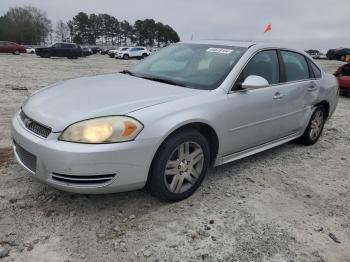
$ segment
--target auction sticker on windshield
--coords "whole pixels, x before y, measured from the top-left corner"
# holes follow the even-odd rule
[[[229,54],[234,50],[229,49],[217,48],[210,48],[206,50],[208,52],[212,52],[224,54]]]

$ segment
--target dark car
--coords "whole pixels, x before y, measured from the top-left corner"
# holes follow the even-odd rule
[[[36,48],[35,51],[38,56],[47,58],[54,57],[66,57],[70,59],[77,58],[82,56],[82,50],[80,46],[76,44],[72,43],[55,43],[47,47],[40,48]]]
[[[98,54],[96,53],[100,52],[101,49],[98,47],[92,47],[91,49],[93,53],[94,54]]]
[[[92,49],[88,47],[82,47],[82,54],[84,57],[92,55],[93,53]]]
[[[350,56],[350,48],[343,48],[339,49],[332,49],[328,50],[328,51],[326,55],[328,60],[334,60],[345,61],[346,58],[349,54]]]
[[[337,77],[339,85],[339,93],[342,95],[350,95],[350,63],[349,63],[342,66],[336,71],[334,75]]]
[[[312,58],[316,59],[320,59],[323,54],[318,50],[315,50],[311,49],[306,51]]]
[[[26,48],[23,46],[12,42],[6,41],[0,41],[0,53],[10,53],[18,55],[21,53],[26,53]]]

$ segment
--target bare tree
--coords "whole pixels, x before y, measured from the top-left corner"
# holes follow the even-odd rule
[[[56,41],[67,42],[69,39],[70,34],[70,30],[67,24],[61,20],[60,20],[56,23],[55,30],[55,37]]]
[[[10,8],[6,14],[2,17],[0,17],[0,21],[3,21],[0,24],[0,32],[2,32],[2,38],[12,41],[20,43],[33,44],[39,44],[45,41],[45,40],[51,31],[51,22],[46,16],[45,12],[37,8],[29,6],[21,7]]]

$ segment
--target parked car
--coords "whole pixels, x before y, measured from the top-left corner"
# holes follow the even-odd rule
[[[31,54],[35,54],[35,48],[34,48],[31,46],[26,45],[24,46],[26,50],[26,53]]]
[[[271,43],[220,41],[213,40],[178,43],[163,49],[133,67],[130,71],[124,69],[121,73],[80,78],[63,82],[37,92],[28,99],[12,119],[12,133],[15,156],[20,165],[30,173],[32,177],[59,189],[79,193],[109,193],[133,190],[146,187],[150,193],[165,201],[179,201],[193,194],[200,185],[210,165],[217,166],[257,153],[296,139],[306,145],[313,145],[320,138],[325,122],[331,117],[336,108],[338,100],[337,79],[331,74],[327,74],[305,53]]]
[[[115,55],[116,58],[121,58],[127,60],[130,58],[137,58],[139,59],[144,58],[150,55],[150,51],[148,50],[144,47],[125,47],[118,51]]]
[[[12,42],[6,41],[0,41],[0,53],[10,53],[18,55],[21,53],[26,53],[26,50],[24,46]]]
[[[332,49],[328,50],[327,55],[326,55],[329,60],[333,60],[346,61],[346,58],[349,54],[350,56],[350,48],[343,48],[339,49]]]
[[[329,49],[326,54],[327,59],[330,60],[336,60],[335,49]]]
[[[95,54],[99,53],[101,49],[98,47],[93,47],[91,48],[93,53],[94,54]]]
[[[306,51],[313,59],[325,59],[326,57],[325,55],[318,50],[314,50],[311,49]]]
[[[108,50],[108,56],[111,58],[115,58],[115,55],[118,51],[119,50],[122,48],[118,48],[116,49],[112,49]]]
[[[84,57],[92,55],[93,53],[92,49],[88,47],[83,47],[82,50],[82,56],[86,56]]]
[[[337,77],[339,84],[339,91],[341,95],[350,95],[350,63],[343,65],[336,71],[334,75]]]
[[[80,46],[76,44],[72,43],[55,43],[47,47],[37,48],[36,47],[35,51],[37,55],[43,58],[58,57],[66,57],[70,59],[72,59],[77,58],[82,56],[82,50]]]
[[[110,49],[100,49],[100,51],[99,51],[101,55],[105,55],[108,54],[109,50]]]

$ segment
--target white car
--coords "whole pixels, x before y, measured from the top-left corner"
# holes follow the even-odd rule
[[[26,52],[29,54],[35,54],[35,48],[34,48],[30,46],[25,46]]]
[[[116,58],[121,58],[127,60],[130,58],[137,58],[139,59],[144,58],[150,55],[151,52],[144,47],[123,47],[125,48],[121,48],[115,55]]]
[[[120,47],[116,49],[112,49],[108,51],[108,54],[110,58],[114,58],[117,52],[121,50],[123,47]]]

